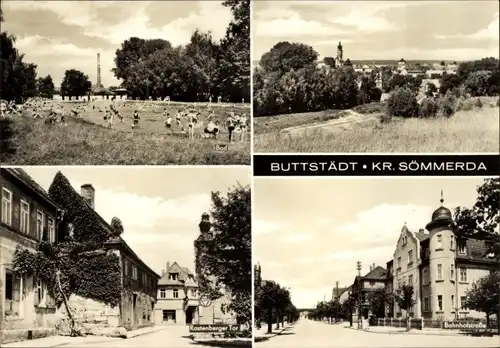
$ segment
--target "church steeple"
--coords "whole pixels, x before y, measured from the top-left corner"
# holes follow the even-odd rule
[[[337,59],[341,64],[343,61],[343,48],[341,43],[340,40],[337,48]]]

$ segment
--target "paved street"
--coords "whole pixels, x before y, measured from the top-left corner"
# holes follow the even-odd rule
[[[29,341],[25,341],[7,344],[5,347],[74,347],[82,348],[89,347],[101,348],[108,347],[151,347],[166,348],[170,347],[175,348],[193,348],[206,346],[204,344],[198,343],[191,340],[188,336],[190,335],[188,326],[180,325],[168,325],[157,331],[126,339],[118,338],[101,337],[93,336],[69,338],[70,337],[50,337]],[[231,346],[223,345],[226,348],[231,348]]]
[[[343,325],[330,325],[323,323],[302,319],[293,327],[288,328],[281,334],[266,341],[255,343],[256,347],[271,347],[275,348],[284,347],[299,347],[304,348],[309,347],[313,348],[326,347],[330,348],[339,347],[383,347],[387,348],[394,347],[465,347],[500,347],[499,337],[478,337],[456,336],[423,335],[403,334],[373,333],[363,331],[359,331],[344,327]]]

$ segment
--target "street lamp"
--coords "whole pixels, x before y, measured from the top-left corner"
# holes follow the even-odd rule
[[[357,284],[358,298],[358,329],[362,329],[363,328],[361,316],[362,313],[361,306],[362,297],[361,292],[361,272],[362,266],[361,261],[357,261],[356,268],[358,272],[358,280]]]

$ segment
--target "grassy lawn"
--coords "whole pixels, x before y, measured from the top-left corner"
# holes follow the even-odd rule
[[[279,130],[299,124],[302,114],[266,117],[266,120],[255,119],[255,129],[254,144],[255,152],[282,152],[286,153],[301,152],[329,152],[334,153],[373,152],[377,153],[412,152],[434,153],[443,152],[499,152],[499,125],[500,121],[499,108],[485,103],[483,108],[457,112],[454,116],[448,119],[443,118],[427,119],[400,119],[394,118],[390,123],[379,123],[375,125],[354,126],[352,130],[346,130],[334,133],[315,130],[296,136],[280,133]],[[310,123],[316,113],[318,118],[324,117],[329,112],[306,113],[304,123]],[[372,114],[381,110],[376,107],[367,107],[365,111],[360,108],[354,110],[363,114]],[[258,123],[266,123],[269,131],[263,131],[264,127]]]
[[[1,129],[3,142],[1,160],[2,164],[25,165],[172,165],[178,164],[189,165],[250,165],[250,142],[247,135],[246,141],[229,143],[224,129],[217,140],[209,139],[190,139],[174,125],[172,130],[166,130],[162,116],[163,109],[167,108],[169,112],[174,113],[181,107],[173,104],[148,107],[144,110],[139,109],[140,128],[132,130],[132,114],[136,107],[123,106],[120,110],[125,117],[123,124],[115,118],[113,129],[106,128],[102,113],[92,110],[83,114],[83,119],[68,117],[66,125],[47,125],[41,120],[35,120],[27,116],[21,116],[2,121]],[[228,111],[249,114],[249,109],[240,107],[227,107],[215,110],[218,119],[222,121]],[[228,151],[216,151],[216,145],[228,145]],[[204,107],[198,106],[203,112],[202,121],[207,114]],[[65,104],[65,108],[71,109],[72,105]],[[197,129],[198,134],[204,129]]]

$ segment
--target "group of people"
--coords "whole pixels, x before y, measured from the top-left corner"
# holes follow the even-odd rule
[[[201,121],[202,113],[197,109],[191,109],[187,107],[178,110],[175,115],[170,114],[166,107],[163,111],[163,117],[165,121],[165,127],[171,131],[174,120],[178,128],[184,133],[187,131],[189,138],[195,138],[195,129],[201,129],[203,137],[217,139],[221,129],[220,120],[216,119],[214,111],[208,103],[207,108],[208,115],[206,119],[206,125]],[[17,105],[13,102],[0,101],[0,117],[6,117],[12,114],[19,114],[24,110],[28,111],[31,110],[31,116],[35,119],[44,119],[45,123],[52,124],[61,123],[66,125],[66,117],[68,113],[65,109],[63,104],[54,104],[51,100],[47,100],[40,98],[33,98],[21,105]],[[118,106],[113,99],[109,104],[103,107],[97,105],[90,101],[73,107],[69,110],[69,114],[74,117],[82,117],[89,107],[93,110],[104,113],[103,118],[109,128],[113,128],[113,124],[115,117],[124,123],[124,116],[119,110]],[[247,132],[248,121],[245,115],[237,115],[233,112],[230,112],[223,123],[223,127],[227,130],[229,142],[233,142],[238,135],[239,141],[243,141]],[[132,129],[139,128],[140,117],[139,114],[140,108],[130,104],[125,107],[135,107],[133,114]],[[182,121],[187,119],[187,123]]]
[[[194,138],[195,128],[203,127],[203,122],[201,122],[201,112],[187,108],[179,109],[175,116],[175,120],[177,127],[181,129],[181,132],[185,132],[186,130],[182,122],[183,118],[187,120],[187,129],[189,138]],[[234,112],[230,112],[223,125],[228,132],[229,142],[233,142],[233,133],[240,133],[239,141],[243,141],[247,130],[247,118],[243,115],[237,116]],[[219,121],[215,119],[215,113],[208,105],[208,111],[207,124],[203,129],[203,133],[208,137],[216,139],[220,131]],[[168,129],[172,129],[173,118],[166,108],[162,113],[165,120],[165,127]]]

